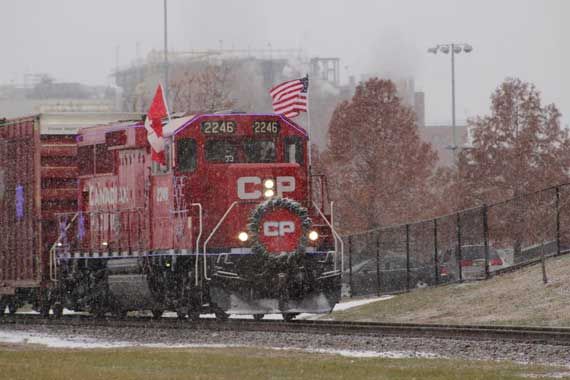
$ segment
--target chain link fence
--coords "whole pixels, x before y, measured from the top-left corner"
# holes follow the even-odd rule
[[[419,287],[434,286],[450,283],[486,279],[494,273],[530,263],[545,257],[570,252],[570,183],[528,194],[520,195],[510,200],[461,211],[453,214],[414,223],[383,228],[350,235],[344,238],[348,265],[345,267],[343,292],[345,296],[377,295],[404,292]]]

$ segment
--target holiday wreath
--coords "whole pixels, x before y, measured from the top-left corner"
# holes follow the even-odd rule
[[[307,244],[307,235],[312,224],[307,209],[297,202],[293,200],[285,198],[272,198],[258,205],[252,212],[249,219],[249,223],[248,227],[251,234],[252,246],[252,252],[257,255],[262,256],[274,256],[269,252],[267,248],[260,239],[260,223],[263,217],[277,210],[288,210],[300,219],[301,232],[298,244],[296,248],[293,252],[287,252],[299,255],[304,254]]]

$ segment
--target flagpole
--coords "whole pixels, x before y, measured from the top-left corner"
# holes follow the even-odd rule
[[[166,100],[169,96],[169,73],[168,50],[168,43],[167,45],[168,39],[167,34],[168,30],[167,19],[167,0],[164,0],[163,4],[164,10],[164,60],[163,64],[164,76],[164,94]]]
[[[311,137],[311,124],[310,111],[310,100],[309,102],[310,96],[310,83],[307,87],[307,122],[308,144],[308,154],[309,174],[310,174],[312,162],[311,147],[312,142]],[[309,78],[308,73],[305,77]]]
[[[167,114],[169,124],[171,121],[170,111],[169,111],[167,99],[166,93],[163,89],[162,93],[163,97],[163,101],[165,105],[166,112]]]

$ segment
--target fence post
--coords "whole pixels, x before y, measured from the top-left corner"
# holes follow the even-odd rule
[[[378,230],[376,237],[376,267],[377,273],[376,271],[377,277],[377,295],[380,296],[381,294],[381,287],[380,266],[380,233]]]
[[[434,219],[434,230],[433,228],[434,236],[434,266],[435,284],[439,286],[439,266],[438,245],[438,228],[437,219]]]
[[[461,232],[461,220],[460,213],[457,213],[456,227],[457,239],[457,260],[458,264],[459,282],[463,282],[462,263],[462,253]]]
[[[560,242],[561,241],[560,234],[561,236],[560,229],[560,189],[558,185],[556,188],[556,233],[557,251],[557,255],[560,255],[561,251],[561,247]]]
[[[489,277],[489,255],[488,232],[488,209],[486,204],[484,204],[482,208],[483,228],[484,247],[485,261],[485,278],[488,279]]]
[[[406,223],[406,290],[409,291],[410,289],[410,235],[409,237],[410,225]]]
[[[352,258],[352,236],[348,236],[348,243],[349,263],[349,295],[352,299],[353,295],[353,287]]]

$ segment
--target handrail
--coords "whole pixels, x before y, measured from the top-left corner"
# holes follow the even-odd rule
[[[334,227],[328,220],[321,210],[319,208],[316,202],[312,201],[312,202],[314,206],[317,210],[319,214],[331,230],[335,238],[335,252],[338,252],[337,245],[337,239],[340,244],[341,250],[341,273],[345,272],[344,271],[344,244],[340,236],[336,231]],[[331,215],[333,208],[334,202],[331,202]],[[336,259],[334,263],[335,265],[335,271],[336,269]]]
[[[199,284],[199,278],[198,274],[199,266],[199,249],[200,249],[199,245],[203,230],[202,211],[202,205],[199,203],[192,203],[191,206],[196,207],[198,207],[199,213],[199,232],[196,241],[196,247],[195,252],[196,250],[195,267],[195,285],[198,286]]]
[[[203,254],[204,262],[203,266],[204,272],[204,277],[207,281],[212,279],[207,276],[207,269],[206,250],[208,242],[210,241],[213,236],[217,231],[229,213],[238,202],[234,201],[227,210],[221,218],[208,237],[204,243]]]
[[[127,214],[136,213],[140,222],[142,215],[143,209],[139,207],[121,210],[105,211],[104,210],[88,211],[66,212],[62,213],[58,213],[55,215],[59,217],[68,216],[72,216],[71,220],[67,224],[63,232],[61,232],[56,240],[49,250],[49,262],[50,278],[53,282],[57,281],[57,273],[56,269],[57,265],[56,253],[58,245],[76,220],[78,216],[83,215],[81,214],[88,216],[106,213],[110,215],[129,213]],[[130,225],[129,226],[129,234],[131,234]],[[139,228],[139,241],[141,232]],[[90,242],[92,248],[93,241]],[[130,250],[132,247],[128,246]]]
[[[77,217],[81,212],[76,212],[71,220],[67,224],[64,231],[60,232],[57,240],[52,246],[49,251],[50,259],[50,279],[55,282],[57,282],[56,269],[56,263],[57,261],[55,257],[57,244],[58,245],[65,234],[69,229]]]

